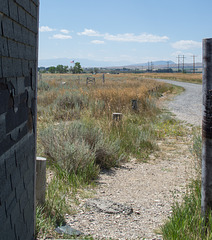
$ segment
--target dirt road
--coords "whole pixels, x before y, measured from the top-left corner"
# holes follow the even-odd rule
[[[173,84],[177,86],[182,86],[185,90],[183,93],[177,96],[171,101],[170,101],[166,104],[170,111],[174,113],[178,119],[182,120],[195,125],[201,125],[202,119],[202,85],[175,81],[162,79],[157,80]]]

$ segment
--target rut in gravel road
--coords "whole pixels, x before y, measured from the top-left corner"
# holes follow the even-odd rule
[[[71,227],[81,231],[87,235],[91,235],[96,239],[162,239],[159,230],[161,226],[171,213],[171,206],[175,200],[180,200],[180,198],[185,191],[187,183],[195,176],[194,161],[189,149],[191,146],[191,135],[188,129],[188,133],[185,137],[172,138],[168,138],[158,143],[160,150],[149,157],[151,160],[147,163],[138,163],[133,159],[119,168],[115,168],[107,172],[101,173],[98,181],[98,185],[95,191],[94,197],[101,200],[108,200],[128,206],[134,210],[131,214],[117,213],[119,214],[112,214],[98,211],[94,209],[87,209],[84,204],[89,200],[80,198],[81,203],[78,207],[78,212],[74,215],[66,215],[66,221]],[[181,120],[185,120],[189,123],[198,125],[201,121],[201,85],[170,81],[171,83],[185,87],[185,92],[179,96],[175,97],[173,101],[167,103],[168,108]]]

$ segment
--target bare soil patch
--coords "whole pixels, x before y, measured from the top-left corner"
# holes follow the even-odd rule
[[[160,232],[160,226],[166,221],[172,210],[171,207],[174,201],[180,201],[183,194],[186,190],[186,186],[195,175],[194,162],[193,158],[190,152],[191,142],[191,135],[188,133],[185,137],[171,138],[167,138],[157,143],[161,149],[150,156],[150,160],[146,163],[139,163],[134,159],[118,168],[101,173],[97,182],[97,187],[93,196],[98,199],[105,200],[127,205],[133,209],[133,214],[112,214],[101,212],[86,208],[85,204],[89,199],[80,199],[80,204],[78,207],[78,213],[74,215],[66,216],[67,223],[72,227],[81,231],[86,235],[90,235],[97,239],[162,239]]]

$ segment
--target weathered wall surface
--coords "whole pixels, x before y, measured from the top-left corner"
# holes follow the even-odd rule
[[[0,3],[0,239],[3,240],[26,240],[34,238],[34,198],[35,156],[36,120],[36,82],[37,60],[38,13],[39,0],[1,0]]]

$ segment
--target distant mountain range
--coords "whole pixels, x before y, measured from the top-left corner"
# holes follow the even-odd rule
[[[172,61],[153,61],[144,63],[128,64],[130,63],[125,61],[113,62],[97,61],[93,60],[76,58],[77,59],[61,58],[57,58],[55,59],[51,59],[39,60],[38,62],[38,66],[41,67],[45,67],[56,66],[61,64],[62,65],[74,66],[74,63],[71,63],[71,61],[78,62],[80,62],[81,66],[84,68],[96,67],[101,68],[99,67],[106,68],[116,68],[114,69],[126,68],[135,69],[133,68],[143,69],[141,68],[147,69],[149,66],[149,69],[153,69],[166,68],[168,67],[173,68],[177,68],[178,64]],[[193,68],[193,63],[185,63],[184,66],[185,70],[187,68]],[[202,68],[202,63],[196,63],[195,66],[197,68]],[[182,62],[179,67],[182,68]]]
[[[73,66],[74,64],[70,62],[72,61],[76,62],[80,62],[80,63],[83,68],[90,67],[107,67],[118,66],[129,65],[129,62],[125,61],[114,62],[98,61],[93,60],[76,58],[72,59],[66,58],[57,58],[55,59],[42,59],[38,61],[38,66],[41,67],[47,67],[61,65],[69,66]]]

